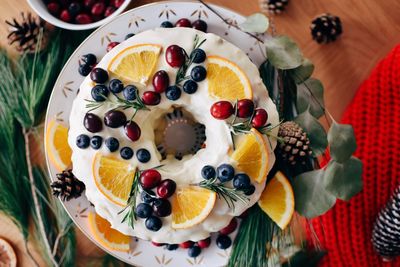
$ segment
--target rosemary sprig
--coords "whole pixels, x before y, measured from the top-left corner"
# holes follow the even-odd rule
[[[137,219],[135,211],[136,205],[137,196],[140,188],[139,179],[142,172],[137,169],[135,173],[133,182],[131,188],[128,200],[127,201],[127,205],[119,212],[117,213],[119,214],[123,213],[125,210],[129,210],[128,211],[123,218],[121,222],[123,224],[126,220],[130,226],[134,229],[134,223]]]
[[[243,192],[236,189],[225,186],[223,183],[217,181],[217,178],[215,178],[208,180],[204,180],[197,184],[199,186],[210,190],[216,192],[219,198],[223,198],[226,202],[229,208],[235,208],[235,205],[234,205],[236,201],[241,201],[246,204],[249,200],[248,198],[243,195]]]

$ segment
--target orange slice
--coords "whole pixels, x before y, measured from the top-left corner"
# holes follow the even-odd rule
[[[252,180],[258,183],[265,182],[268,172],[268,158],[269,160],[267,145],[264,139],[262,134],[253,128],[249,133],[242,136],[236,142],[236,148],[231,154],[231,158],[236,161],[236,166],[239,170],[244,172],[249,175]]]
[[[145,85],[153,73],[154,69],[157,64],[160,52],[162,47],[160,45],[152,44],[140,44],[132,46],[126,48],[116,55],[111,61],[108,66],[109,73],[110,72],[121,80],[126,83],[140,83]]]
[[[93,160],[92,167],[93,174],[96,186],[104,196],[114,203],[121,206],[125,206],[129,197],[130,192],[133,181],[135,175],[136,167],[130,164],[125,161],[120,160],[112,156],[105,156],[100,153],[97,153]]]
[[[218,99],[222,99],[230,101],[234,101],[238,99],[252,99],[253,95],[251,85],[247,76],[236,64],[232,62],[227,59],[217,56],[208,56],[207,59],[208,60],[207,69],[208,91],[210,96]]]
[[[45,144],[48,155],[51,162],[56,168],[59,171],[65,170],[69,166],[71,165],[71,159],[72,151],[68,143],[68,128],[63,125],[59,123],[54,119],[49,122],[47,128],[45,140]]]
[[[189,228],[200,223],[205,220],[212,210],[214,206],[216,199],[216,193],[210,190],[196,186],[186,186],[188,187],[179,188],[174,195],[172,201],[172,228],[177,229],[182,229]]]
[[[258,204],[261,208],[281,229],[285,229],[290,222],[294,212],[294,196],[292,188],[290,183],[283,173],[277,171],[277,174],[269,181],[260,198]]]
[[[94,212],[90,212],[88,216],[90,230],[97,241],[106,247],[112,250],[123,251],[129,251],[130,237],[123,234],[116,230],[112,228],[110,223],[105,219],[100,216]]]

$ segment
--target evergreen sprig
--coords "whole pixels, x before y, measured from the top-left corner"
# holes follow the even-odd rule
[[[139,193],[140,187],[141,187],[139,182],[140,176],[142,172],[137,169],[135,173],[128,200],[127,201],[127,205],[117,214],[120,214],[127,210],[129,210],[128,211],[123,218],[121,222],[123,224],[126,220],[129,226],[130,225],[133,230],[134,228],[134,222],[135,222],[137,218],[135,213],[137,197]]]

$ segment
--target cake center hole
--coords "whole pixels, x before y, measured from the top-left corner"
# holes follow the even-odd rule
[[[205,126],[197,122],[190,113],[182,108],[174,108],[173,112],[163,115],[157,125],[159,126],[155,130],[155,140],[158,150],[164,159],[171,155],[177,159],[180,160],[186,155],[192,154],[193,155],[203,147],[206,139],[205,132]]]

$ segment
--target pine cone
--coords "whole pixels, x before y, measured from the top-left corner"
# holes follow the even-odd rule
[[[52,183],[51,186],[53,193],[54,196],[59,197],[64,201],[69,201],[70,199],[79,197],[85,189],[85,186],[83,182],[79,180],[73,175],[72,170],[64,170],[63,172],[56,175],[57,176],[57,180]]]
[[[265,12],[268,12],[274,14],[278,14],[282,13],[285,9],[289,1],[290,0],[259,0],[261,10]]]
[[[319,43],[327,43],[335,41],[342,33],[342,26],[340,18],[332,15],[328,13],[324,13],[313,20],[310,27],[311,28],[311,32],[313,39]]]
[[[395,257],[400,255],[400,186],[395,191],[388,203],[386,207],[382,209],[377,218],[373,229],[372,238],[372,242],[375,249],[378,254],[382,256],[386,260],[390,260]]]
[[[11,27],[10,32],[7,37],[10,45],[14,44],[18,52],[24,52],[33,53],[37,48],[38,43],[39,39],[39,35],[42,31],[42,39],[40,43],[41,45],[40,50],[44,48],[47,42],[47,37],[48,33],[45,27],[45,21],[39,17],[35,17],[30,13],[25,14],[21,12],[21,19],[20,23],[16,18],[13,18],[12,22],[6,21],[7,24]]]
[[[282,159],[293,165],[300,163],[305,164],[306,160],[312,153],[310,146],[309,147],[310,142],[306,134],[303,130],[296,122],[289,121],[280,125],[278,136],[282,138],[283,140],[279,147],[279,153]]]

